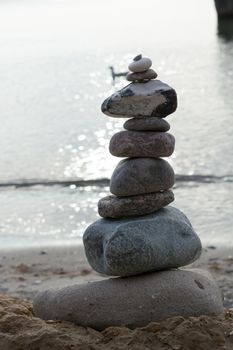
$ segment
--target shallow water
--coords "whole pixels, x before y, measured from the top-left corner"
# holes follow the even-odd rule
[[[0,185],[15,182],[23,183],[34,180],[40,183],[108,178],[119,160],[108,154],[108,143],[112,134],[121,129],[123,122],[103,115],[99,109],[104,98],[126,83],[120,78],[113,87],[108,66],[113,65],[117,71],[125,71],[131,58],[139,52],[152,57],[158,76],[177,90],[179,105],[177,112],[167,118],[172,127],[171,131],[176,136],[176,149],[170,162],[178,175],[208,175],[224,177],[220,181],[209,183],[191,182],[178,182],[175,191],[176,203],[189,217],[204,242],[222,244],[231,243],[233,202],[232,198],[232,182],[226,182],[226,178],[233,175],[233,41],[232,28],[228,23],[218,26],[212,0],[174,1],[144,0],[142,13],[141,2],[119,0],[117,4],[108,0],[90,1],[61,1],[45,0],[40,2],[24,0],[19,3],[5,0],[0,2],[0,116],[1,124]],[[80,188],[35,186],[31,188],[0,187],[1,210],[0,215],[0,240],[2,245],[50,243],[65,244],[80,239],[86,225],[96,218],[96,204],[99,197],[108,192],[106,187],[86,187]]]

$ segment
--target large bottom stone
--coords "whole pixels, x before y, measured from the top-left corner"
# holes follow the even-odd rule
[[[196,316],[223,313],[222,299],[219,290],[210,274],[205,271],[193,269],[187,270],[179,270],[167,271],[142,275],[135,277],[110,279],[81,285],[70,286],[57,291],[50,290],[41,293],[34,299],[34,312],[36,316],[46,320],[64,320],[73,322],[81,326],[90,327],[100,330],[110,326],[126,326],[130,328],[141,327],[146,325],[151,322],[157,322],[173,316]]]
[[[170,190],[167,190],[159,192],[146,194],[142,195],[126,197],[118,197],[111,195],[100,199],[98,203],[98,212],[101,217],[114,218],[121,218],[131,216],[140,216],[152,213],[166,206],[171,203],[174,199],[174,193]]]
[[[139,217],[134,217],[122,219],[109,219],[105,218],[96,221],[87,228],[83,236],[83,240],[86,254],[88,260],[93,269],[103,274],[119,276],[129,276],[151,271],[162,270],[184,266],[194,261],[200,256],[201,250],[201,243],[199,238],[193,229],[191,224],[187,218],[181,211],[176,208],[170,206],[161,209],[152,214]]]

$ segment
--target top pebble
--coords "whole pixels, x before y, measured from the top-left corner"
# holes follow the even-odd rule
[[[134,58],[132,63],[130,63],[128,67],[130,71],[136,73],[143,72],[147,70],[152,66],[152,60],[146,57],[142,57],[142,55],[139,55]]]

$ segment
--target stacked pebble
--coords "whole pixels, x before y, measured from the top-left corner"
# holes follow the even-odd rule
[[[151,117],[151,116],[140,118],[136,115],[124,124],[125,131],[119,132],[112,137],[110,142],[109,149],[111,154],[117,157],[129,157],[125,160],[121,161],[113,173],[110,184],[110,190],[113,195],[101,199],[98,204],[98,211],[100,216],[108,218],[119,218],[138,215],[138,216],[152,213],[161,208],[166,206],[174,200],[173,192],[169,189],[174,185],[174,172],[170,165],[159,157],[168,157],[173,153],[175,144],[175,138],[170,134],[166,132],[170,129],[170,124],[160,117]],[[138,54],[128,68],[133,72],[126,75],[129,81],[145,83],[157,77],[156,72],[150,68],[152,64],[151,60]],[[127,117],[127,113],[122,116]],[[103,110],[106,111],[104,106]],[[149,171],[144,170],[149,169]]]
[[[129,66],[129,72],[126,79],[133,82],[104,101],[102,105],[102,111],[109,116],[122,118],[133,117],[124,123],[125,131],[118,132],[111,138],[109,148],[111,154],[118,157],[125,157],[117,166],[112,175],[110,182],[110,191],[112,195],[100,199],[98,206],[99,215],[105,218],[92,224],[86,231],[83,238],[87,257],[90,264],[98,272],[110,275],[126,276],[178,267],[189,264],[197,259],[201,252],[201,243],[184,214],[177,209],[171,207],[161,210],[174,200],[174,195],[171,189],[175,180],[174,172],[170,164],[160,157],[168,157],[173,153],[175,145],[175,137],[167,132],[170,128],[169,123],[163,119],[176,110],[177,104],[177,98],[175,90],[157,79],[157,75],[151,67],[153,62],[148,58],[137,55]],[[144,115],[146,109],[148,113]]]
[[[221,295],[211,276],[206,271],[191,269],[176,269],[197,260],[201,252],[201,242],[188,219],[180,210],[167,205],[175,199],[171,188],[174,183],[174,172],[168,162],[161,158],[170,156],[174,150],[175,138],[168,131],[171,127],[163,118],[175,111],[177,106],[176,91],[166,84],[156,79],[157,75],[151,68],[152,63],[150,59],[138,55],[129,66],[130,72],[127,77],[131,83],[105,100],[101,108],[104,113],[113,117],[125,118],[130,117],[123,126],[126,130],[113,135],[110,144],[110,152],[116,157],[127,157],[119,163],[111,176],[110,189],[112,195],[101,199],[98,204],[99,213],[103,218],[93,223],[86,229],[83,238],[87,259],[94,270],[103,274],[121,277],[92,283],[67,287],[57,291],[47,291],[38,295],[34,302],[34,311],[36,315],[45,319],[60,319],[74,322],[80,325],[92,327],[100,330],[110,326],[127,326],[132,328],[177,315],[184,316],[192,316],[204,314],[217,314],[223,311]]]

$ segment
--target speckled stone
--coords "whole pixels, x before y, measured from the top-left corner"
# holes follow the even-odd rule
[[[174,172],[172,168],[168,162],[163,159],[153,158],[128,158],[119,162],[112,175],[110,182],[110,192],[117,196],[129,196],[143,194],[147,193],[158,192],[162,190],[166,190],[172,187],[174,183],[175,179]]]
[[[144,57],[139,58],[139,56],[137,56],[135,61],[135,58],[132,63],[129,64],[128,69],[132,72],[136,73],[141,72],[143,72],[147,70],[152,66],[152,62],[150,58]]]
[[[115,156],[120,157],[155,157],[153,158],[162,157],[169,157],[174,151],[175,144],[175,140],[174,136],[168,133],[161,132],[145,131],[122,131],[113,135],[110,141],[109,148],[110,153]]]
[[[158,131],[165,132],[169,130],[170,128],[170,124],[164,119],[156,117],[149,117],[147,118],[133,118],[126,121],[123,126],[126,130],[139,131]]]
[[[35,299],[33,305],[33,309],[36,316],[46,320],[63,320],[72,322],[80,326],[93,328],[98,330],[102,330],[108,327],[113,326],[117,327],[124,326],[131,328],[142,327],[151,322],[158,322],[174,316],[186,317],[194,316],[219,314],[223,312],[222,298],[219,290],[210,274],[205,271],[197,269],[182,269],[178,270],[158,272],[141,275],[136,277],[107,279],[102,281],[88,283],[81,285],[75,285],[66,287],[59,290],[49,290],[38,294]],[[137,348],[129,346],[129,349]]]
[[[92,268],[98,272],[109,275],[122,276],[129,276],[151,271],[162,270],[184,266],[194,261],[200,256],[201,250],[201,243],[199,238],[193,229],[191,224],[185,215],[179,210],[173,207],[169,206],[149,215],[122,219],[102,219],[98,220],[89,226],[84,233],[83,240],[86,254],[88,261]]]
[[[126,197],[117,197],[112,195],[100,199],[98,203],[98,212],[101,217],[114,218],[121,218],[131,216],[140,216],[152,213],[166,206],[171,203],[174,199],[174,193],[170,190],[166,190],[161,192],[152,193],[141,195]]]
[[[126,77],[127,80],[133,82],[137,81],[141,81],[149,80],[157,78],[157,73],[152,69],[148,69],[147,71],[139,73],[128,73]]]
[[[120,118],[140,118],[144,117],[147,118],[151,116],[154,117],[165,117],[175,111],[177,107],[177,96],[175,90],[168,85],[156,79],[157,80],[151,80],[145,83],[132,83],[116,92],[105,100],[102,105],[102,112],[109,116]]]

